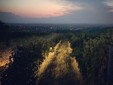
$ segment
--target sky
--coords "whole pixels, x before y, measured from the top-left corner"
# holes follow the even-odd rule
[[[0,0],[0,20],[5,21],[3,22],[14,23],[68,23],[85,24],[113,24],[113,0]]]

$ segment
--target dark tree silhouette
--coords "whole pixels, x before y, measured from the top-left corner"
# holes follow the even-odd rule
[[[33,44],[26,47],[24,46],[18,46],[14,51],[12,54],[11,58],[10,56],[10,61],[12,61],[13,58],[13,62],[11,62],[9,66],[4,73],[2,79],[2,85],[34,85],[35,83],[35,79],[34,74],[36,65],[35,61],[36,62],[38,58],[42,57],[42,51],[41,53],[42,49],[42,44],[40,43],[36,44],[38,45],[33,45]]]
[[[0,41],[7,40],[8,36],[8,33],[9,29],[7,25],[1,21],[0,22]]]

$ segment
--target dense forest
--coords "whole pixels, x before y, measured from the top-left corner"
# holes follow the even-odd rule
[[[90,26],[86,27],[83,29],[76,29],[71,26],[70,25],[68,30],[68,25],[56,26],[58,25],[41,25],[35,26],[27,25],[29,26],[23,25],[18,25],[6,24],[2,22],[0,22],[0,50],[3,51],[8,48],[11,48],[11,56],[9,56],[9,63],[5,64],[4,66],[0,67],[0,79],[1,85],[113,85],[113,27],[111,26]],[[2,57],[4,56],[0,56],[0,60]],[[67,27],[66,29],[64,28]]]

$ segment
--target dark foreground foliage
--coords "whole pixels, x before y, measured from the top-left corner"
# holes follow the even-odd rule
[[[36,67],[36,63],[37,59],[41,58],[42,56],[42,44],[38,43],[37,46],[31,45],[27,47],[23,46],[17,46],[17,47],[12,54],[12,56],[10,58],[10,63],[9,68],[5,70],[3,76],[2,81],[2,85],[35,85],[35,80],[36,80],[34,76],[34,72]]]
[[[79,66],[82,77],[82,79],[80,85],[113,85],[113,41],[113,29],[100,29],[90,30],[86,29],[88,30],[76,31],[66,31],[68,30],[62,31],[57,30],[56,32],[54,31],[57,35],[53,38],[49,39],[44,39],[42,42],[39,38],[39,40],[34,42],[34,41],[35,40],[29,41],[33,43],[25,45],[25,43],[22,45],[16,46],[16,47],[13,51],[12,56],[10,56],[10,63],[6,69],[1,71],[0,76],[1,74],[1,79],[2,85],[33,85],[38,84],[35,82],[39,79],[35,76],[35,73],[38,68],[38,62],[39,64],[41,63],[37,61],[41,61],[43,58],[43,53],[48,53],[50,47],[52,47],[61,40],[64,41],[70,41],[72,50],[74,51],[71,54],[71,56],[75,56],[77,61],[78,61]],[[64,77],[54,82],[53,78],[50,77],[49,72],[46,76],[39,81],[38,85],[54,85],[52,84],[58,85],[57,81],[62,83],[60,84],[63,85],[65,84],[61,82],[67,82],[67,84],[72,85],[73,85],[73,82],[71,77]],[[53,37],[52,31],[48,32],[50,33],[46,33],[43,37],[43,34],[39,34],[44,38],[46,36]],[[68,80],[72,81],[70,82],[66,81]],[[34,34],[36,35],[34,36],[40,36],[38,35]],[[79,85],[76,83],[76,84],[74,83],[75,85]]]

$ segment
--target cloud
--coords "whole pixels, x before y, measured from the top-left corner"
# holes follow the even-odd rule
[[[68,1],[62,0],[63,1],[59,0],[11,0],[9,1],[5,0],[3,1],[4,0],[0,1],[1,2],[0,7],[1,9],[0,10],[8,12],[11,12],[17,15],[25,17],[30,17],[34,18],[32,17],[36,18],[34,17],[40,18],[44,18],[53,17],[66,15],[72,13],[74,11],[78,11],[83,9],[82,5],[81,7],[80,4],[75,4],[74,2],[74,4]]]
[[[113,12],[113,0],[108,0],[104,2],[110,9],[110,12]]]

